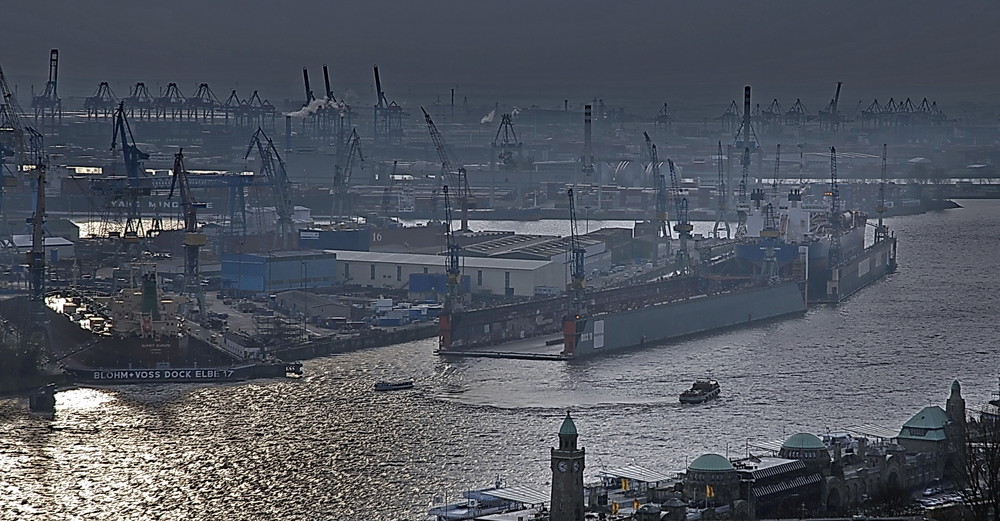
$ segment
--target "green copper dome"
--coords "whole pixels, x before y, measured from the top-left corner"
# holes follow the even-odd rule
[[[728,459],[720,455],[709,453],[698,457],[688,466],[688,470],[692,471],[711,472],[726,472],[735,471],[734,467]]]
[[[808,433],[798,433],[787,439],[782,446],[783,449],[796,450],[819,450],[827,448],[825,444],[815,435]]]
[[[559,430],[559,435],[577,435],[578,433],[575,425],[568,411]]]

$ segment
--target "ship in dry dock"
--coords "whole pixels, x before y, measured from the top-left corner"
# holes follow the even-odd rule
[[[73,291],[48,295],[46,301],[49,311],[49,333],[52,339],[53,355],[65,372],[78,382],[106,384],[145,383],[217,382],[239,381],[251,378],[278,377],[302,371],[300,363],[268,362],[243,359],[191,330],[181,312],[187,300],[184,296],[165,293],[158,288],[156,270],[150,265],[141,265],[135,275],[136,285],[112,294],[87,293]]]
[[[896,268],[896,240],[882,220],[882,204],[873,244],[865,248],[864,239],[868,218],[863,213],[840,211],[835,174],[826,201],[803,206],[799,191],[791,191],[784,203],[763,204],[764,198],[750,197],[740,221],[740,237],[735,241],[708,241],[699,249],[687,247],[691,229],[681,208],[676,229],[680,240],[674,259],[660,268],[657,276],[621,287],[586,292],[582,250],[577,243],[573,199],[570,191],[571,236],[569,250],[572,278],[568,296],[491,309],[466,311],[453,307],[442,316],[439,353],[446,355],[536,359],[567,359],[582,358],[633,347],[651,346],[686,336],[803,313],[810,303],[836,303]],[[745,252],[761,252],[759,268]],[[747,271],[744,265],[750,260],[753,268]]]

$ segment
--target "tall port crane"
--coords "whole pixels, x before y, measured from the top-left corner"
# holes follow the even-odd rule
[[[764,259],[761,276],[765,283],[770,285],[777,282],[779,273],[775,249],[776,243],[780,233],[778,229],[778,218],[775,212],[775,206],[771,203],[769,203],[762,209],[764,221],[763,229],[759,233],[765,247]]]
[[[385,187],[383,190],[381,201],[381,209],[383,216],[389,217],[391,210],[392,193],[395,183],[395,179],[397,172],[397,165],[398,163],[395,159]]]
[[[362,162],[362,169],[365,160],[362,151],[360,138],[355,128],[353,130],[349,139],[348,150],[344,165],[336,164],[335,168],[333,192],[333,203],[332,216],[349,216],[352,212],[352,204],[348,190],[355,156]]]
[[[445,268],[446,276],[446,295],[443,309],[439,319],[439,349],[444,350],[450,349],[452,342],[452,331],[458,320],[458,316],[462,309],[460,281],[461,276],[460,259],[460,248],[456,241],[452,226],[452,210],[450,202],[448,184],[442,187],[444,196],[445,216],[446,260]]]
[[[461,232],[468,232],[468,210],[473,203],[470,192],[466,169],[462,166],[456,168],[452,165],[443,136],[434,123],[431,117],[423,107],[421,107],[429,133],[441,162],[443,175],[451,186],[455,187],[457,191],[457,198],[460,210]]]
[[[671,237],[669,231],[670,225],[667,214],[667,189],[664,177],[660,171],[660,163],[658,157],[656,145],[645,131],[644,134],[645,142],[650,160],[650,169],[654,183],[655,195],[655,200],[653,221],[656,226],[657,233],[657,237],[667,239]],[[657,255],[658,240],[657,244],[654,248],[654,260]]]
[[[741,177],[738,189],[737,200],[737,218],[736,239],[742,239],[746,237],[747,233],[747,220],[750,210],[750,206],[747,195],[750,160],[750,151],[749,147],[744,147],[741,163]]]
[[[32,241],[30,250],[25,257],[28,264],[30,320],[26,335],[21,338],[24,343],[23,349],[39,355],[48,351],[49,341],[44,297],[46,292],[44,287],[46,266],[44,241],[45,205],[46,164],[44,153],[39,146],[38,152],[33,159],[35,180],[35,198],[33,214],[29,220]]]
[[[244,159],[246,160],[256,147],[261,163],[261,172],[274,189],[274,199],[277,218],[275,232],[275,246],[287,249],[291,237],[294,232],[293,223],[293,217],[294,207],[291,200],[291,188],[284,163],[273,142],[259,126],[252,136]]]
[[[741,159],[741,177],[738,194],[737,209],[738,222],[736,233],[736,239],[744,239],[747,234],[747,218],[750,212],[750,205],[747,199],[748,179],[751,162],[751,148],[757,149],[756,139],[751,126],[751,86],[745,86],[744,99],[743,122],[739,130],[742,134],[742,141],[743,153]]]
[[[717,191],[717,199],[716,220],[713,227],[713,236],[716,240],[721,238],[721,232],[725,230],[725,237],[727,240],[731,238],[731,232],[728,217],[729,194],[724,171],[722,143],[718,142],[717,162],[718,168]]]
[[[885,240],[888,236],[888,228],[884,225],[883,218],[884,214],[887,210],[885,199],[886,171],[887,161],[887,144],[883,144],[881,160],[881,174],[878,192],[879,198],[879,205],[875,208],[878,215],[878,222],[875,231],[875,243]]]
[[[677,177],[675,166],[672,160],[668,158],[668,163],[675,206],[676,222],[673,230],[677,232],[679,239],[679,246],[675,260],[675,270],[683,274],[689,273],[693,267],[691,260],[688,244],[693,227],[688,218],[688,200],[680,196],[680,188]]]
[[[205,208],[207,204],[196,201],[190,189],[188,182],[188,173],[184,167],[183,156],[182,148],[175,155],[172,180],[168,199],[172,199],[176,186],[181,200],[184,226],[185,278],[184,289],[189,298],[193,296],[198,301],[197,316],[204,322],[207,307],[202,286],[199,267],[199,260],[200,248],[207,244],[206,235],[198,231],[197,212],[198,208]]]
[[[774,169],[774,174],[772,184],[772,201],[777,202],[778,194],[779,178],[780,162],[781,152],[781,148],[780,144],[776,144],[776,151]]]
[[[842,221],[838,180],[836,150],[834,146],[830,147],[830,172],[831,176],[830,189],[831,202],[830,210],[831,242],[829,250],[829,265],[831,268],[835,266],[840,262],[842,253],[841,242]]]
[[[150,155],[139,149],[136,143],[126,116],[125,101],[121,100],[115,114],[113,139],[111,145],[111,150],[116,150],[120,142],[126,174],[126,183],[123,196],[126,202],[126,219],[124,232],[122,236],[123,240],[126,244],[133,244],[139,241],[143,225],[139,200],[140,196],[148,196],[151,192],[151,186],[143,168],[143,161],[149,159]]]
[[[19,166],[30,161],[26,156],[26,140],[24,128],[20,119],[22,112],[15,95],[10,89],[2,69],[0,67],[0,95],[2,99],[0,103],[0,136],[8,145],[10,149],[14,151],[15,157],[14,162]]]
[[[564,348],[562,354],[568,356],[575,355],[578,340],[581,320],[586,320],[586,309],[585,294],[586,278],[584,262],[585,252],[579,237],[574,192],[571,187],[567,191],[569,208],[570,232],[569,251],[571,267],[570,274],[571,280],[569,289],[570,303],[568,312],[563,319]]]

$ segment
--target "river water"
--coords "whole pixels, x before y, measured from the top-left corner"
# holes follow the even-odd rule
[[[354,519],[380,511],[392,519],[421,519],[434,495],[456,497],[463,489],[488,487],[498,476],[509,484],[548,489],[548,454],[565,411],[572,410],[587,454],[588,472],[636,463],[669,473],[705,452],[742,455],[749,441],[779,440],[800,431],[818,432],[869,423],[895,429],[925,405],[944,404],[952,379],[959,378],[969,404],[985,402],[997,387],[996,326],[1000,280],[994,273],[1000,201],[961,201],[964,208],[889,220],[899,240],[899,271],[836,307],[821,307],[795,318],[576,363],[478,359],[446,360],[433,356],[434,339],[307,361],[304,379],[256,381],[224,386],[165,386],[67,390],[59,393],[54,421],[28,415],[25,399],[0,399],[0,519],[76,520],[131,519],[185,520]],[[723,398],[701,406],[680,406],[676,395],[706,373],[721,381]],[[411,391],[374,393],[374,380],[413,378],[418,385]],[[555,232],[544,223],[512,223],[524,231]]]

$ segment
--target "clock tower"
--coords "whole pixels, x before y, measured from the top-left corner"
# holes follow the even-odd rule
[[[578,432],[568,411],[558,433],[559,447],[551,449],[551,461],[552,479],[550,521],[584,521],[584,504],[583,471],[585,467],[585,450],[577,447]]]

